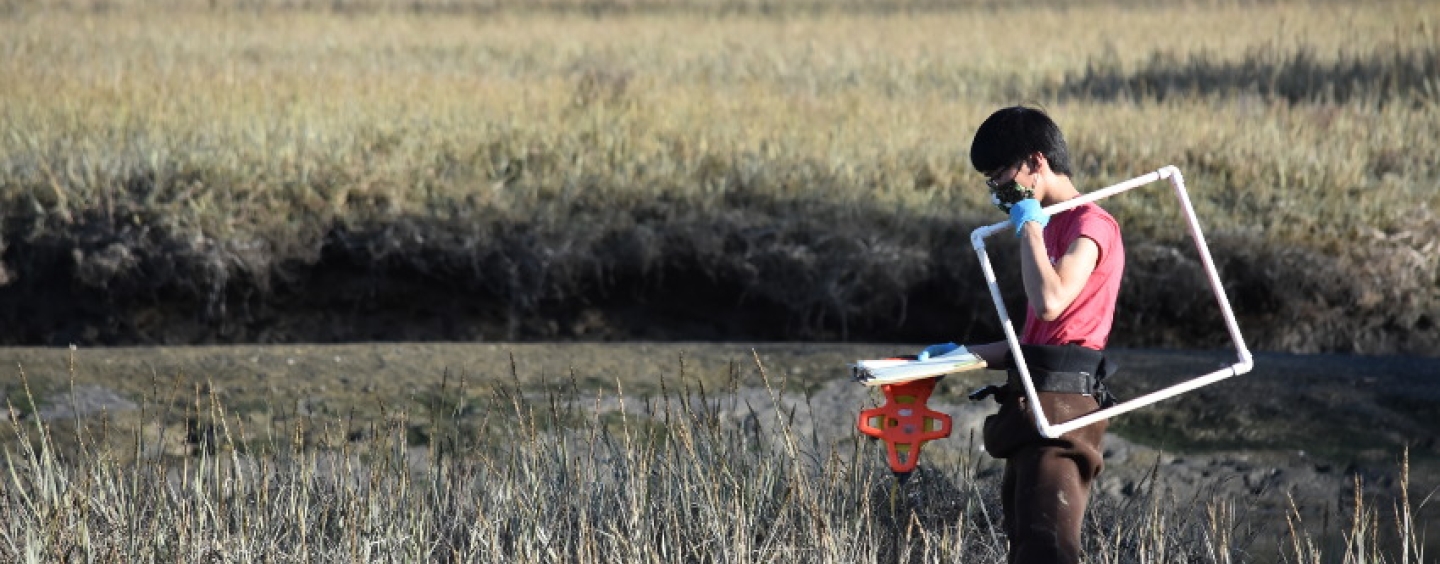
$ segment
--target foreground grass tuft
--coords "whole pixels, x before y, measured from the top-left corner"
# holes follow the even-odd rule
[[[391,411],[369,424],[338,417],[298,419],[291,428],[249,429],[212,396],[198,395],[189,414],[201,431],[185,438],[189,453],[164,455],[146,447],[147,434],[113,438],[104,423],[77,425],[75,448],[58,447],[55,431],[64,424],[11,415],[8,431],[20,441],[6,451],[0,503],[0,559],[9,562],[148,562],[171,561],[341,562],[1004,562],[1005,546],[994,494],[998,476],[980,459],[936,453],[902,486],[883,468],[870,443],[824,444],[794,431],[797,412],[754,410],[730,390],[708,391],[686,381],[682,370],[678,388],[640,399],[617,391],[585,397],[573,382],[536,395],[503,385],[479,395],[444,383],[413,412]],[[1414,522],[1411,508],[1425,505],[1403,493],[1392,509],[1367,504],[1358,479],[1351,511],[1338,533],[1302,522],[1298,508],[1275,539],[1259,537],[1263,524],[1245,522],[1234,500],[1219,498],[1171,499],[1143,487],[1128,500],[1094,506],[1087,529],[1087,549],[1093,562],[1423,562],[1424,524]],[[471,428],[449,423],[477,410],[485,422]],[[773,401],[779,394],[756,359]]]

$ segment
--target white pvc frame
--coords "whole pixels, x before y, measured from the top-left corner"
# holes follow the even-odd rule
[[[1052,425],[1044,414],[1011,320],[1001,297],[993,267],[986,252],[984,238],[999,232],[1012,232],[1013,228],[1009,220],[976,229],[971,234],[972,244],[976,251],[1007,341],[1033,412],[1037,428],[1044,437],[1055,438],[1069,431],[1143,407],[1228,378],[1249,372],[1253,367],[1253,359],[1245,344],[1184,185],[1180,170],[1173,165],[1043,209],[1048,214],[1052,215],[1164,179],[1169,179],[1176,191],[1196,247],[1238,355],[1238,361],[1230,366],[1083,416],[1061,424]]]

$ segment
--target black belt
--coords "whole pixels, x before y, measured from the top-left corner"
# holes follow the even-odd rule
[[[1054,346],[1032,345],[1022,345],[1021,350],[1026,360],[1032,382],[1037,392],[1072,393],[1095,397],[1103,409],[1117,402],[1116,398],[1109,392],[1104,383],[1104,379],[1116,371],[1114,364],[1108,361],[1102,352],[1075,345]],[[1018,392],[1023,389],[1018,371],[1011,360],[1007,384],[1003,386],[987,386],[972,393],[969,398],[977,401],[994,394],[996,401],[1003,403],[1009,396],[1012,390]]]
[[[1100,379],[1094,373],[1081,371],[1071,372],[1051,372],[1040,369],[1030,371],[1031,380],[1037,391],[1061,393],[1071,393],[1087,395],[1092,395],[1098,387],[1103,385]],[[1007,385],[1019,385],[1019,375],[1017,371],[1011,373],[1011,378]]]

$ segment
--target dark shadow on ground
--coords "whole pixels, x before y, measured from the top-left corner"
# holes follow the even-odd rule
[[[1092,61],[1082,73],[1069,78],[1053,93],[1062,98],[1079,98],[1109,101],[1164,101],[1171,98],[1199,96],[1256,97],[1267,102],[1348,104],[1358,102],[1380,105],[1395,103],[1418,104],[1436,100],[1440,95],[1434,78],[1440,75],[1440,48],[1432,46],[1425,49],[1395,50],[1364,54],[1342,54],[1332,61],[1307,48],[1288,50],[1271,47],[1253,48],[1241,61],[1224,60],[1206,53],[1182,55],[1155,52],[1139,70],[1125,71],[1117,63],[1104,58]]]

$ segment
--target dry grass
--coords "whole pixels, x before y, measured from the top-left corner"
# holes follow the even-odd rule
[[[749,159],[760,175],[747,185],[760,195],[784,199],[823,189],[826,197],[857,204],[873,199],[910,209],[981,202],[980,190],[935,190],[974,184],[962,158],[972,125],[1000,103],[1045,102],[1075,136],[1087,183],[1101,185],[1179,160],[1220,193],[1202,198],[1228,212],[1252,212],[1268,200],[1332,208],[1331,215],[1278,217],[1259,227],[1363,223],[1388,228],[1402,213],[1386,209],[1401,200],[1434,203],[1431,194],[1384,178],[1422,180],[1433,148],[1434,86],[1426,86],[1436,37],[1423,6],[1393,3],[1361,9],[1342,6],[1121,9],[960,11],[918,16],[713,17],[670,14],[587,18],[565,15],[504,15],[465,18],[386,14],[339,17],[324,13],[182,11],[153,26],[154,12],[97,13],[33,9],[7,19],[6,141],[10,188],[52,185],[31,204],[66,218],[104,202],[158,204],[195,200],[179,212],[207,230],[264,226],[278,218],[242,214],[224,223],[210,206],[346,217],[357,211],[443,213],[442,203],[472,199],[471,207],[526,210],[566,203],[566,185],[603,187],[619,200],[665,196],[716,204],[705,174],[742,175]],[[1065,39],[1056,49],[1037,49],[1030,41],[980,41],[996,28]],[[1316,195],[1343,195],[1348,190],[1373,194],[1370,205],[1350,213]],[[1154,32],[1179,18],[1187,23],[1170,35]],[[1113,92],[1129,87],[1133,100],[1116,104]],[[1181,90],[1157,101],[1168,81]],[[1215,213],[1222,229],[1239,220]],[[1357,91],[1336,101],[1335,88]],[[1292,104],[1290,90],[1309,93]],[[1411,87],[1386,91],[1397,80]]]
[[[954,233],[996,219],[964,158],[973,126],[998,105],[1043,103],[1071,134],[1082,188],[1091,189],[1175,163],[1185,172],[1202,218],[1226,254],[1248,253],[1233,270],[1258,273],[1254,324],[1267,323],[1261,345],[1286,350],[1420,351],[1437,315],[1435,235],[1440,131],[1434,3],[1150,3],[1025,6],[897,2],[893,11],[858,10],[851,2],[764,3],[713,1],[596,4],[577,0],[528,11],[503,2],[219,3],[147,8],[132,2],[81,3],[11,2],[0,20],[0,156],[5,282],[74,261],[56,272],[117,301],[145,302],[158,293],[193,301],[206,320],[238,319],[333,248],[359,262],[454,280],[531,317],[545,300],[571,301],[621,280],[645,290],[676,269],[703,272],[788,313],[800,336],[845,336],[851,327],[904,315],[905,299],[963,269],[937,250],[964,244]],[[1112,200],[1131,240],[1171,245],[1182,238],[1163,196]],[[1349,317],[1390,336],[1348,340],[1333,319],[1314,320],[1299,334],[1270,323],[1337,302],[1361,304]],[[1383,282],[1330,282],[1351,264],[1373,265]],[[1284,289],[1314,287],[1291,305]],[[732,252],[738,238],[754,256]]]
[[[213,317],[235,316],[232,296],[285,283],[285,265],[312,263],[338,236],[375,264],[411,263],[442,275],[510,270],[512,276],[483,288],[515,303],[578,295],[614,276],[661,271],[678,246],[725,277],[723,235],[810,234],[771,248],[736,268],[758,278],[745,290],[843,327],[849,298],[909,287],[932,273],[926,261],[957,230],[993,219],[963,156],[974,125],[999,104],[1044,103],[1069,130],[1086,189],[1176,163],[1186,174],[1210,233],[1240,256],[1230,273],[1244,283],[1301,292],[1248,297],[1243,309],[1299,328],[1261,341],[1281,349],[1333,350],[1394,325],[1421,335],[1436,322],[1438,119],[1435,2],[1299,3],[1156,2],[1015,7],[989,2],[762,2],[707,0],[603,3],[557,0],[526,10],[511,2],[62,2],[0,1],[0,251],[0,283],[68,287],[35,273],[50,263],[74,264],[73,282],[117,298],[194,299]],[[14,418],[0,494],[0,560],[12,561],[871,561],[1001,561],[991,483],[973,460],[930,457],[934,473],[897,491],[875,457],[807,445],[780,420],[749,428],[728,425],[684,394],[622,399],[623,410],[603,412],[573,392],[538,398],[502,388],[476,396],[440,387],[425,408],[405,406],[363,426],[331,414],[299,419],[285,428],[253,428],[206,394],[151,403],[191,423],[192,436],[112,435],[102,426],[81,426],[72,452],[57,449],[51,422]],[[1197,516],[1154,498],[1094,512],[1090,553],[1108,562],[1251,561],[1230,501],[1211,499]],[[1280,561],[1423,562],[1423,525],[1412,522],[1409,498],[1387,513],[1365,503],[1359,485],[1340,541],[1297,524]],[[1137,198],[1112,204],[1136,241],[1174,240],[1156,200]],[[813,290],[844,278],[798,284],[785,273],[833,263],[883,272],[809,303]],[[617,259],[584,244],[619,234],[635,249]],[[494,413],[479,427],[460,426],[452,414],[471,408]],[[508,263],[470,262],[499,246]],[[1355,286],[1326,287],[1340,274],[1361,279]],[[1331,318],[1299,319],[1319,302]],[[827,240],[832,225],[860,226]]]
[[[195,421],[188,454],[165,454],[145,432],[113,437],[103,418],[80,425],[78,448],[60,448],[54,439],[58,422],[12,416],[7,432],[21,440],[6,451],[0,491],[0,558],[7,562],[156,562],[160,561],[363,562],[1003,562],[1005,547],[994,502],[998,476],[985,462],[940,449],[927,453],[926,464],[902,487],[889,476],[871,442],[823,444],[794,430],[798,412],[775,411],[763,420],[730,389],[695,389],[681,372],[677,387],[654,396],[632,397],[620,390],[586,397],[573,383],[536,395],[503,384],[481,391],[441,384],[426,407],[394,410],[371,422],[328,416],[299,418],[283,428],[250,429],[212,395],[193,397],[185,415]],[[1259,537],[1268,524],[1248,522],[1234,500],[1204,497],[1178,501],[1144,487],[1126,501],[1094,507],[1087,528],[1087,549],[1093,562],[1423,562],[1424,523],[1413,522],[1412,512],[1430,501],[1409,499],[1404,476],[1393,516],[1369,503],[1358,479],[1343,531],[1300,522],[1299,509],[1274,539]],[[479,412],[485,423],[465,430],[449,423]],[[754,368],[772,384],[757,358]]]
[[[1128,9],[959,11],[917,16],[826,15],[793,19],[642,14],[594,19],[567,15],[500,15],[485,17],[182,10],[153,26],[154,12],[93,13],[34,9],[6,19],[6,200],[63,220],[94,210],[150,212],[210,236],[268,234],[289,219],[362,220],[378,216],[535,213],[563,222],[592,188],[622,210],[634,200],[668,197],[700,207],[719,205],[736,184],[765,199],[822,199],[864,208],[974,207],[983,200],[962,157],[973,124],[999,104],[1034,101],[1048,105],[1072,133],[1087,186],[1103,185],[1175,162],[1209,190],[1198,195],[1219,229],[1258,228],[1273,236],[1304,238],[1366,226],[1384,229],[1403,226],[1410,208],[1436,204],[1433,191],[1422,189],[1435,156],[1433,73],[1436,37],[1423,7],[1397,3],[1361,9],[1337,5]],[[1016,41],[982,41],[991,29],[1024,29]],[[1055,49],[1037,49],[1024,35],[1064,39]],[[1155,33],[1181,19],[1174,33]],[[1367,195],[1357,207],[1346,194]],[[1126,209],[1132,223],[1145,215]]]

